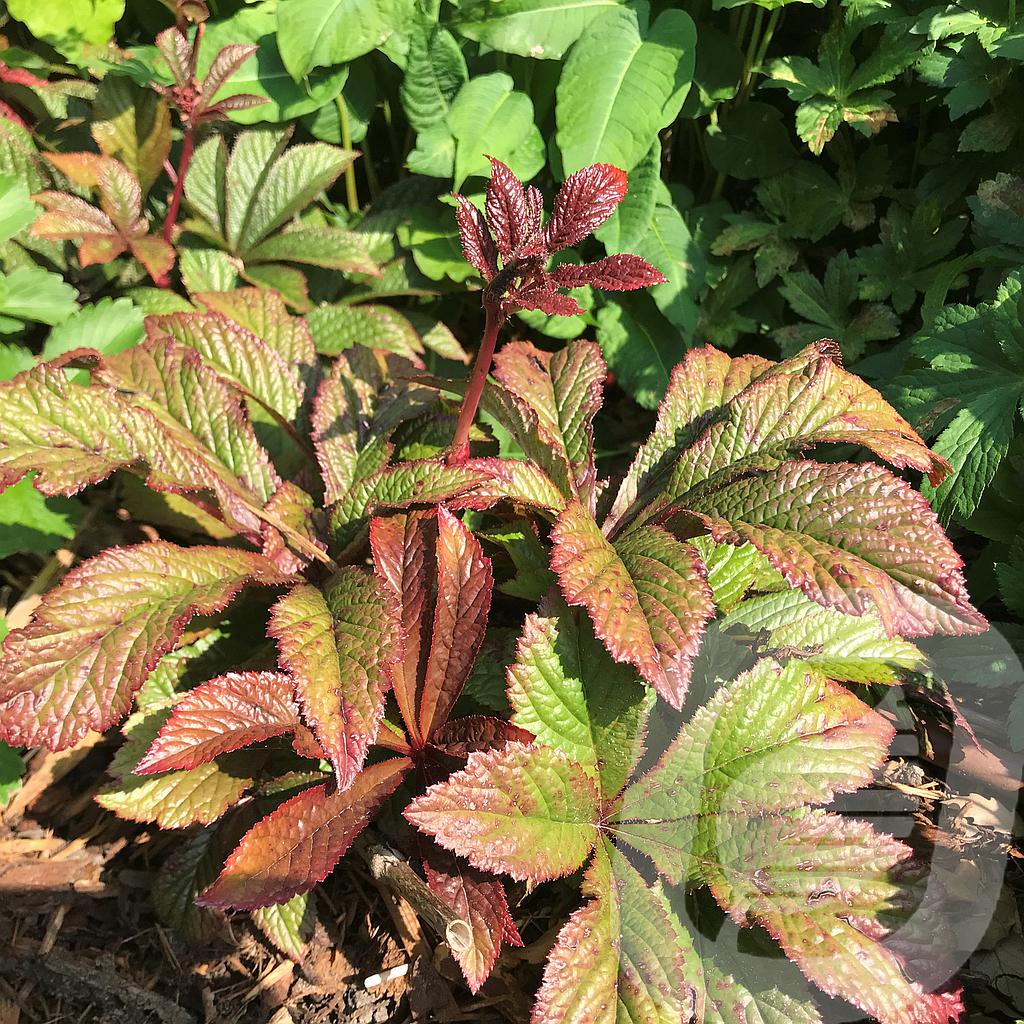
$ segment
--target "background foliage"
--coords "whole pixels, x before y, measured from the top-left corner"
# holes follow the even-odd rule
[[[490,153],[549,196],[567,175],[594,161],[611,162],[629,171],[630,194],[614,216],[571,259],[634,251],[662,270],[668,282],[625,297],[575,289],[583,313],[566,319],[520,311],[511,329],[546,348],[582,334],[597,339],[616,384],[596,425],[599,470],[620,470],[649,429],[672,367],[696,344],[783,358],[822,336],[836,339],[849,367],[879,388],[955,468],[951,478],[927,493],[966,561],[971,598],[1010,639],[1019,639],[1024,615],[1024,532],[1018,507],[1024,471],[1024,120],[1024,22],[1013,0],[764,3],[586,0],[275,0],[211,2],[196,72],[205,76],[224,45],[257,44],[208,100],[248,95],[264,102],[224,102],[225,118],[201,127],[170,254],[159,244],[185,134],[169,88],[175,80],[155,37],[175,20],[174,10],[141,0],[7,1],[0,75],[0,379],[84,344],[113,354],[144,338],[143,315],[192,309],[191,297],[248,283],[275,289],[308,323],[320,354],[336,355],[358,340],[422,358],[432,370],[454,375],[482,329],[474,271],[460,255],[451,189],[480,204]],[[15,573],[45,571],[53,551],[73,538],[87,510],[79,499],[44,498],[25,481],[0,494],[0,554]],[[99,254],[70,239],[41,193],[68,193],[106,217]],[[995,697],[1009,747],[1024,749],[1024,691],[1010,674]],[[115,159],[139,184],[134,199],[86,161],[67,156],[84,152]],[[0,749],[0,800],[21,761]],[[159,514],[181,525],[169,498]]]

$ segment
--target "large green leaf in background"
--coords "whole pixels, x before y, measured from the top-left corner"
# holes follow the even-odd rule
[[[608,162],[629,171],[646,155],[660,130],[676,119],[690,85],[696,53],[696,29],[690,16],[681,10],[666,10],[651,25],[647,25],[648,4],[639,2],[635,8],[611,9],[592,21],[571,51],[559,79],[556,104],[557,141],[566,175],[595,162]]]
[[[248,59],[216,96],[218,100],[241,92],[265,97],[268,102],[251,109],[232,112],[232,119],[240,123],[251,124],[263,121],[277,122],[290,120],[312,112],[338,97],[345,82],[348,69],[336,66],[315,71],[305,76],[302,82],[297,83],[285,67],[277,42],[277,3],[273,0],[244,7],[225,20],[211,23],[200,51],[197,74],[204,77],[220,48],[233,44],[256,44],[260,47],[256,54]]]
[[[115,24],[125,12],[125,0],[8,0],[7,8],[11,16],[24,23],[37,38],[51,45],[73,61],[83,58],[88,47],[99,47],[111,41]]]
[[[278,0],[276,29],[278,46],[283,64],[295,82],[301,83],[312,70],[349,62],[382,44],[412,13],[412,0]]]
[[[607,8],[621,5],[620,0],[494,0],[460,0],[452,24],[463,35],[499,51],[537,59],[559,60],[590,23]]]
[[[490,166],[485,153],[502,160],[523,180],[529,180],[543,167],[545,160],[544,141],[534,122],[533,104],[526,94],[515,90],[512,77],[502,72],[473,78],[460,90],[453,103],[447,119],[448,126],[455,141],[454,168],[454,188],[459,189],[468,177],[488,175]]]
[[[407,65],[400,89],[401,101],[411,126],[419,132],[423,132],[445,121],[452,101],[469,76],[465,58],[457,41],[447,30],[424,20],[411,35]]]

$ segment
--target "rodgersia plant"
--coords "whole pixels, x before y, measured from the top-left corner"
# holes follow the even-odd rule
[[[910,638],[985,629],[965,590],[960,561],[921,494],[879,463],[941,479],[947,467],[875,391],[841,367],[834,345],[821,341],[782,363],[695,347],[675,370],[650,435],[619,482],[599,479],[593,433],[608,373],[597,345],[580,339],[553,353],[513,340],[491,357],[503,318],[515,308],[575,311],[560,289],[580,283],[629,289],[660,280],[657,270],[631,255],[548,271],[549,255],[597,228],[625,193],[625,175],[602,164],[570,177],[544,224],[540,197],[495,160],[484,218],[462,198],[458,217],[466,254],[484,279],[485,335],[450,447],[431,447],[416,432],[461,385],[429,377],[414,361],[356,345],[323,366],[306,327],[273,293],[251,289],[195,295],[195,311],[147,318],[147,341],[115,356],[82,349],[0,385],[0,484],[33,472],[43,494],[71,494],[116,472],[138,477],[224,541],[187,546],[160,541],[107,550],[76,568],[5,641],[0,683],[2,734],[11,743],[60,749],[124,721],[125,739],[99,801],[125,817],[194,831],[156,890],[162,913],[196,936],[210,908],[244,908],[294,956],[310,894],[386,802],[404,792],[409,828],[390,837],[424,867],[427,883],[465,926],[455,954],[473,991],[484,983],[503,944],[520,942],[500,876],[538,883],[585,869],[582,906],[568,918],[548,958],[534,1022],[819,1021],[810,991],[786,975],[783,989],[743,976],[708,939],[724,922],[770,936],[807,979],[886,1024],[940,1024],[960,1014],[956,991],[928,991],[915,977],[922,963],[940,958],[940,929],[908,948],[896,925],[914,909],[917,872],[903,843],[826,807],[835,795],[866,787],[885,758],[893,730],[862,683],[892,684],[924,662]],[[507,669],[508,715],[463,714],[464,690],[485,640],[496,592],[535,600]],[[266,648],[195,685],[189,668],[215,657],[220,616],[243,588],[271,589]],[[735,640],[736,668],[720,686],[708,670],[690,687],[712,620]],[[470,428],[478,405],[514,439],[522,458],[473,455]],[[816,461],[807,452],[836,444],[880,460]],[[88,384],[71,381],[67,367],[88,368]]]

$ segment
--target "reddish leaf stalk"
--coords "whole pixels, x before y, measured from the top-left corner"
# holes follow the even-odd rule
[[[178,165],[177,174],[163,229],[163,238],[168,244],[172,244],[172,236],[180,208],[183,192],[185,177],[193,154],[195,141],[195,128],[191,123],[184,129],[183,143]],[[166,284],[166,277],[162,283]]]
[[[191,109],[179,109],[184,131],[181,150],[174,185],[163,228],[163,239],[168,244],[172,244],[172,237],[180,209],[186,174],[194,151],[196,124],[193,118]],[[194,81],[198,63],[199,48],[205,31],[205,22],[200,22],[197,26],[191,50],[189,70]],[[166,274],[154,282],[160,287],[168,287],[169,280]]]
[[[485,289],[483,304],[485,315],[485,327],[480,346],[469,380],[459,415],[452,444],[447,456],[448,465],[460,465],[469,458],[469,435],[482,395],[495,350],[498,334],[506,318],[500,296],[495,296],[492,287]]]

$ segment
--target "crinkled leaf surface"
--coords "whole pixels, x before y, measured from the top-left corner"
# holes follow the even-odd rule
[[[134,767],[169,717],[167,709],[132,716],[125,725],[125,741],[115,756],[110,768],[115,781],[101,790],[96,797],[97,803],[121,817],[134,821],[155,823],[164,828],[178,828],[197,823],[207,824],[217,819],[240,798],[253,782],[238,765],[230,767],[209,761],[187,770],[171,770],[149,775],[134,775]]]
[[[446,903],[460,920],[467,922],[471,931],[468,943],[452,947],[452,953],[462,970],[471,991],[476,993],[490,974],[504,941],[521,947],[522,941],[510,914],[503,885],[497,878],[475,869],[434,843],[430,843],[423,863],[427,882],[432,891]]]
[[[575,494],[588,495],[596,476],[593,459],[593,418],[601,405],[603,384],[608,370],[595,343],[584,341],[571,341],[557,354],[546,353],[527,342],[514,342],[503,346],[495,358],[494,375],[507,389],[536,413],[539,438],[560,452],[570,467]]]
[[[697,994],[684,975],[679,930],[660,886],[650,887],[607,838],[602,838],[595,861],[585,879],[584,892],[591,899],[571,916],[561,930],[549,956],[531,1020],[533,1024],[593,1023],[608,1024],[629,1020],[653,1024],[672,1024],[691,1019]]]
[[[272,610],[269,631],[278,644],[280,664],[295,678],[296,696],[305,718],[334,767],[340,791],[350,788],[362,767],[370,744],[374,741],[384,709],[384,700],[391,683],[391,670],[400,653],[395,604],[381,581],[353,566],[341,569],[321,591],[309,584],[301,584],[279,600]]]
[[[563,754],[550,748],[513,742],[496,752],[471,754],[465,769],[433,787],[411,803],[404,814],[411,823],[432,835],[441,846],[463,857],[480,870],[510,874],[513,878],[540,881],[567,874],[584,862],[597,838],[598,792],[590,777]]]
[[[681,707],[704,626],[713,613],[711,593],[696,551],[657,526],[642,527],[611,543],[579,501],[572,501],[552,529],[552,566],[567,602],[587,608],[597,633],[615,660],[631,664],[672,706]]]
[[[298,707],[295,701],[295,682],[282,672],[250,671],[223,675],[191,690],[174,706],[170,716],[149,748],[133,769],[136,774],[143,775],[175,769],[193,769],[223,754],[296,729],[300,724]]]
[[[925,664],[924,655],[912,644],[898,637],[890,637],[883,628],[877,613],[870,611],[856,618],[814,603],[798,590],[786,590],[781,592],[756,596],[743,601],[721,620],[721,629],[746,629],[757,635],[762,630],[770,633],[766,643],[772,648],[803,652],[800,657],[823,674],[835,680],[863,683],[899,683],[901,671],[921,671]]]
[[[368,767],[358,775],[350,789],[329,793],[324,785],[305,790],[276,809],[250,829],[227,861],[218,879],[200,896],[200,905],[249,909],[285,902],[310,889],[331,871],[386,798],[396,789],[411,764],[406,758],[396,758]]]
[[[4,642],[0,684],[5,738],[18,745],[45,745],[55,750],[70,746],[92,729],[102,731],[119,720],[128,710],[131,699],[164,653],[171,650],[191,616],[221,610],[247,582],[276,585],[284,581],[272,564],[258,554],[227,547],[180,548],[164,541],[125,548],[112,548],[70,572],[59,586],[47,594],[29,625],[11,632]]]
[[[602,793],[615,794],[623,787],[641,754],[645,719],[650,703],[638,676],[631,666],[614,662],[594,633],[586,616],[563,607],[558,615],[529,615],[517,645],[515,662],[508,668],[508,697],[514,710],[513,723],[533,734],[539,743],[560,750],[599,780]]]
[[[442,505],[434,512],[417,512],[375,520],[371,528],[371,541],[376,567],[401,605],[403,658],[395,673],[395,695],[414,743],[425,742],[444,725],[469,675],[485,635],[493,583],[489,560],[483,556],[478,540]]]
[[[793,461],[771,472],[761,471],[733,481],[712,494],[687,502],[716,540],[733,544],[752,542],[787,579],[819,603],[856,615],[875,608],[890,635],[918,636],[978,632],[987,628],[984,618],[970,604],[961,572],[962,561],[941,529],[925,498],[908,485],[877,465]]]

